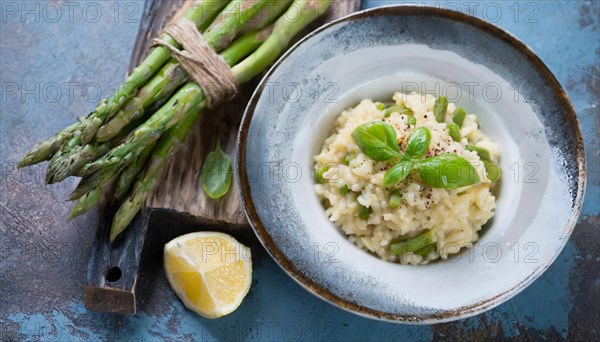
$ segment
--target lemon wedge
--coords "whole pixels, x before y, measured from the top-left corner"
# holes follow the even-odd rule
[[[237,309],[248,292],[252,282],[252,273],[251,250],[227,234],[216,232],[196,232],[177,237],[164,246],[164,265],[167,278],[172,288],[187,308],[207,318],[217,318],[230,313]]]

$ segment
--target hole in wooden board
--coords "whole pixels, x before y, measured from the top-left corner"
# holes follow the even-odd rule
[[[113,266],[106,269],[105,274],[105,279],[109,282],[114,282],[118,281],[121,277],[122,273],[121,269],[117,266]]]

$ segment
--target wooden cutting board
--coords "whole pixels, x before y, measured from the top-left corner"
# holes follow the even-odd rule
[[[211,199],[202,192],[201,183],[203,161],[208,153],[213,150],[218,140],[226,152],[234,159],[238,127],[245,108],[261,76],[257,76],[254,81],[242,86],[239,95],[230,103],[218,109],[204,112],[199,121],[191,131],[187,141],[166,165],[159,186],[149,198],[147,203],[148,207],[169,210],[176,214],[189,215],[200,223],[220,224],[235,228],[249,228],[242,208],[237,186],[234,181],[228,194],[219,200]],[[136,47],[132,60],[132,66],[137,65],[140,59],[144,57],[150,40],[158,34],[162,28],[172,17],[172,13],[179,14],[188,7],[193,5],[194,1],[178,0],[170,1],[154,2],[147,8],[149,12],[140,30]],[[333,3],[326,13],[298,36],[296,40],[325,23],[358,10],[361,0],[338,0]]]
[[[134,314],[137,310],[136,285],[141,277],[139,271],[149,264],[156,266],[156,260],[143,263],[161,251],[164,242],[187,232],[198,230],[198,224],[212,229],[236,233],[236,237],[251,232],[241,205],[237,185],[233,183],[229,193],[219,200],[210,199],[203,193],[200,181],[203,161],[219,140],[224,150],[234,159],[238,127],[245,108],[260,79],[260,74],[252,81],[242,86],[238,95],[232,102],[215,110],[205,111],[181,148],[170,159],[165,167],[157,188],[147,202],[147,206],[118,239],[111,243],[108,238],[115,206],[105,202],[88,263],[88,278],[83,290],[84,304],[91,310]],[[166,24],[194,4],[196,0],[147,0],[129,70],[133,69],[147,53],[151,40],[158,35]],[[328,21],[344,16],[359,9],[361,0],[337,0],[326,13],[298,36],[296,40]]]

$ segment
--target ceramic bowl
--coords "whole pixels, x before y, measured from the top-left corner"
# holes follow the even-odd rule
[[[425,323],[448,321],[473,315],[503,303],[521,291],[542,274],[560,253],[575,225],[582,202],[585,180],[585,167],[583,145],[576,114],[566,94],[550,71],[528,47],[501,29],[481,20],[458,12],[427,7],[393,6],[362,11],[326,25],[304,38],[279,60],[263,79],[248,106],[240,129],[237,161],[239,182],[246,214],[259,239],[272,257],[291,277],[315,295],[342,308],[366,316],[398,322]],[[422,266],[401,265],[383,261],[353,245],[327,217],[313,189],[312,164],[338,113],[365,98],[389,101],[393,92],[399,90],[444,95],[480,118],[481,130],[500,145],[503,176],[497,195],[496,215],[480,233],[480,240],[475,246],[449,259]]]

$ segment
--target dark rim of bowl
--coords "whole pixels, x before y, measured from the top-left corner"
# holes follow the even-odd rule
[[[246,109],[239,129],[237,145],[237,180],[241,193],[241,199],[247,218],[259,240],[277,264],[299,284],[318,297],[348,311],[364,316],[388,321],[410,323],[425,323],[444,322],[475,315],[492,308],[508,300],[520,292],[541,275],[559,255],[574,228],[581,210],[586,181],[585,158],[583,141],[576,113],[566,93],[550,70],[531,49],[515,37],[502,29],[481,19],[460,12],[434,7],[397,5],[380,7],[357,12],[328,23],[308,34],[295,44],[274,64],[263,78],[254,93]],[[257,212],[252,199],[246,172],[246,145],[248,132],[258,100],[266,82],[283,61],[303,43],[319,33],[333,26],[358,19],[390,14],[395,15],[418,15],[444,18],[460,22],[481,30],[507,43],[520,52],[548,82],[553,92],[563,109],[564,116],[570,124],[577,152],[577,160],[579,168],[578,190],[574,203],[571,219],[564,231],[564,243],[552,258],[511,289],[495,296],[471,305],[426,315],[401,315],[380,311],[357,304],[334,294],[298,270],[276,245],[265,228]]]

